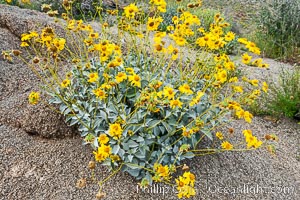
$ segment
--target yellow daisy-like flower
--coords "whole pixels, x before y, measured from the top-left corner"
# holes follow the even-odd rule
[[[65,88],[69,86],[71,81],[68,79],[66,79],[61,82],[61,87]]]
[[[89,78],[88,82],[92,83],[97,81],[99,77],[98,74],[99,73],[91,73],[89,74]]]
[[[262,90],[266,93],[267,93],[268,88],[268,84],[265,82],[263,82]]]
[[[40,96],[38,92],[31,92],[29,95],[28,99],[30,104],[35,105],[37,104],[40,98]]]
[[[135,4],[131,4],[129,5],[124,8],[125,17],[126,16],[128,18],[134,18],[136,12],[138,12],[138,8]]]
[[[179,87],[179,91],[184,94],[193,94],[193,91],[191,90],[189,85],[188,84],[184,84]]]
[[[263,61],[262,58],[257,58],[259,59],[255,59],[252,63],[252,65],[259,67],[261,67]]]
[[[164,86],[163,95],[169,99],[169,100],[174,98],[176,93],[173,88],[166,86],[165,88]]]
[[[178,195],[177,193],[178,198],[182,198],[184,197],[189,198],[196,195],[196,192],[194,187],[195,183],[195,175],[189,172],[185,172],[182,177],[180,175],[178,179],[175,179],[177,185]]]
[[[66,41],[64,38],[55,38],[53,41],[53,45],[60,51],[62,51],[64,49]]]
[[[241,93],[243,93],[243,87],[241,86],[233,86],[233,90],[236,92]]]
[[[238,78],[237,77],[233,77],[231,78],[230,78],[228,82],[232,83],[233,81],[233,83],[238,82]]]
[[[176,44],[180,46],[184,46],[187,42],[185,38],[179,37],[180,38],[175,38],[175,40]]]
[[[120,83],[127,79],[127,77],[126,73],[122,72],[119,72],[116,77],[116,81],[119,83]]]
[[[246,53],[245,52],[242,56],[242,62],[245,64],[249,64],[251,62],[252,56],[250,56]]]
[[[221,132],[217,132],[216,135],[217,138],[221,140],[225,139],[224,138],[222,133]]]
[[[109,90],[113,87],[111,85],[107,83],[103,83],[100,87],[100,88],[105,90]]]
[[[123,131],[122,126],[121,128],[120,124],[116,123],[112,124],[110,124],[109,129],[109,135],[116,139],[119,139],[120,138]]]
[[[128,72],[130,74],[134,74],[134,69],[129,67],[124,69],[127,71],[125,72]]]
[[[216,75],[215,73],[215,77],[218,82],[222,83],[226,82],[227,78],[227,71],[225,70],[220,70]]]
[[[23,42],[19,45],[22,47],[26,47],[30,45],[26,42]]]
[[[253,116],[249,111],[245,111],[243,116],[245,121],[249,123],[253,122],[252,121]]]
[[[225,36],[225,40],[227,41],[231,41],[235,38],[235,34],[234,33],[230,31],[231,32],[228,32]]]
[[[99,37],[99,33],[92,32],[89,34],[89,38],[96,39]]]
[[[248,40],[245,38],[240,38],[239,37],[238,42],[245,45],[248,43]]]
[[[103,89],[98,88],[94,90],[93,91],[93,92],[96,96],[97,97],[101,99],[101,100],[106,98],[106,94],[105,91],[101,90]]]
[[[170,172],[169,167],[167,165],[163,166],[164,165],[155,163],[154,165],[154,169],[156,176],[155,181],[159,182],[163,180],[169,180]]]
[[[223,141],[225,142],[222,142],[221,147],[224,149],[229,150],[233,149],[233,145],[227,141]]]
[[[98,142],[101,144],[107,144],[109,141],[109,139],[106,134],[102,133],[104,134],[100,134],[98,138]]]
[[[110,156],[111,152],[111,150],[112,150],[110,146],[108,145],[101,144],[100,148],[99,146],[96,152],[95,150],[93,153],[95,156],[95,160],[99,162],[102,162],[103,161]]]
[[[163,18],[161,17],[154,18],[150,17],[148,19],[147,26],[147,30],[150,31],[154,31],[158,29],[158,27],[163,20]]]
[[[170,105],[172,109],[175,109],[177,107],[182,108],[182,104],[184,104],[178,99],[174,99],[176,100],[170,100]]]
[[[182,136],[187,137],[191,137],[191,136],[194,132],[191,130],[187,130],[186,127],[183,127],[182,130]]]
[[[252,79],[254,80],[250,80],[249,83],[256,87],[258,87],[258,85],[259,81],[256,79]]]
[[[141,87],[141,79],[139,75],[135,74],[132,75],[128,77],[130,82],[131,82],[132,85],[137,87]]]

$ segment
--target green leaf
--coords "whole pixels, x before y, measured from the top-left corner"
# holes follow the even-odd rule
[[[195,156],[194,153],[190,152],[188,152],[184,154],[183,153],[182,157],[186,158],[190,158],[189,159],[194,157]]]
[[[213,140],[212,134],[209,130],[203,129],[200,131],[205,134],[210,140]]]
[[[119,145],[115,145],[112,150],[112,153],[116,155],[117,155],[120,149],[120,146]]]
[[[139,146],[138,143],[134,142],[133,140],[129,140],[127,144],[130,148],[133,148]]]
[[[133,156],[134,155],[128,155],[128,157],[127,157],[129,162],[132,162]]]

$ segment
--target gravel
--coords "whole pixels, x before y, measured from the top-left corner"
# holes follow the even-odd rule
[[[28,135],[22,126],[23,112],[19,111],[26,100],[27,92],[33,88],[31,80],[35,79],[19,62],[8,64],[0,59],[0,185],[0,200],[43,200],[63,200],[67,199],[84,200],[94,199],[99,188],[96,182],[92,180],[92,172],[87,168],[88,163],[93,157],[91,148],[82,145],[82,140],[79,136],[70,134],[63,138],[57,139],[53,138],[47,139],[34,135]],[[300,152],[299,145],[300,127],[295,121],[284,119],[276,121],[271,118],[254,117],[252,125],[242,121],[235,121],[220,130],[226,132],[229,127],[234,127],[236,138],[242,138],[241,130],[246,129],[252,129],[254,134],[262,139],[265,134],[276,134],[279,139],[276,149],[276,155],[271,155],[265,148],[257,151],[237,152],[230,152],[195,158],[186,162],[190,167],[191,171],[196,174],[197,181],[196,183],[197,195],[194,199],[231,199],[241,200],[260,199],[287,199],[295,200],[300,199],[299,187],[300,183]],[[172,187],[165,185],[155,185],[147,191],[141,191],[137,186],[137,182],[132,177],[125,173],[119,173],[104,185],[105,199],[148,199],[177,199],[176,194]],[[254,78],[276,81],[282,65],[286,69],[293,69],[290,65],[278,63],[272,60],[266,59],[270,66],[270,70],[264,70],[252,67],[244,68],[243,72]],[[15,47],[18,43],[16,36],[4,26],[0,27],[0,50]],[[95,171],[95,176],[99,179],[106,177],[109,173],[105,167],[98,165]],[[82,188],[77,185],[78,180],[86,180],[86,185]],[[0,17],[0,22],[6,22],[5,18]]]
[[[293,121],[285,119],[275,122],[259,117],[255,117],[252,124],[248,124],[242,121],[236,121],[223,128],[224,133],[230,127],[235,127],[235,135],[241,135],[241,129],[251,128],[254,134],[261,138],[267,133],[275,133],[279,138],[275,157],[268,153],[266,149],[261,149],[257,151],[239,152],[230,152],[195,158],[187,162],[191,169],[196,174],[197,180],[196,185],[197,195],[194,199],[294,199],[299,199],[300,170],[299,153],[299,126]],[[0,125],[0,132],[0,186],[0,200],[30,199],[34,200],[51,199],[59,200],[70,199],[94,199],[98,189],[97,183],[93,181],[91,172],[87,166],[92,157],[91,151],[89,147],[81,145],[81,138],[77,137],[60,139],[44,139],[37,136],[30,136],[21,130],[4,125]],[[137,182],[126,173],[118,173],[115,177],[109,180],[104,186],[104,191],[107,195],[105,199],[176,199],[176,190],[166,185],[156,185],[147,191],[137,189]],[[108,175],[107,169],[100,165],[96,167],[95,173],[97,178],[102,178]],[[76,187],[77,180],[84,178],[87,182],[86,187],[80,188]]]

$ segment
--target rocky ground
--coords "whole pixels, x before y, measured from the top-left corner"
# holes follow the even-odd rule
[[[27,105],[27,96],[31,90],[35,89],[38,82],[33,74],[23,65],[19,62],[8,63],[0,58],[0,180],[0,199],[7,200],[27,199],[32,200],[49,199],[57,200],[74,199],[83,200],[94,199],[98,188],[97,184],[91,180],[91,173],[88,169],[87,164],[92,159],[91,148],[81,145],[81,138],[75,134],[73,129],[68,128],[56,114],[42,107],[35,107]],[[238,152],[231,152],[215,155],[199,157],[187,162],[197,177],[196,187],[198,194],[194,199],[226,199],[230,200],[267,199],[288,199],[295,200],[300,198],[300,175],[299,142],[300,130],[299,126],[295,121],[284,119],[277,121],[261,117],[255,117],[252,124],[248,124],[242,121],[236,121],[223,128],[225,132],[230,127],[234,127],[236,136],[241,137],[241,130],[251,128],[260,139],[266,134],[276,134],[279,139],[275,156],[270,154],[264,148],[258,151]],[[38,24],[49,24],[51,20],[44,15],[34,11],[24,10],[0,5],[0,51],[18,47],[18,43],[21,33],[26,31]],[[127,174],[119,173],[105,185],[104,190],[107,199],[177,199],[174,188],[163,185],[157,185],[144,192],[137,188],[137,183]],[[255,68],[245,68],[244,72],[256,78],[267,78],[271,81],[275,81],[281,67],[292,68],[291,66],[266,59],[266,62],[270,64],[270,70],[263,70]],[[108,175],[106,167],[97,166],[96,177],[102,178]],[[77,183],[79,179],[86,180],[84,187],[78,187]],[[54,136],[63,138],[54,140]],[[50,140],[39,136],[50,137]]]
[[[299,126],[293,121],[283,119],[277,122],[273,122],[266,119],[256,117],[251,125],[241,121],[237,121],[227,127],[235,127],[235,134],[240,134],[240,130],[251,127],[255,134],[262,138],[265,133],[275,133],[279,138],[276,156],[270,155],[266,149],[250,152],[235,152],[194,158],[187,163],[196,175],[197,179],[196,186],[198,195],[194,199],[246,200],[255,199],[288,199],[295,200],[299,199],[300,176],[299,172],[300,168],[299,155]],[[90,148],[81,145],[81,141],[79,137],[59,139],[44,139],[38,136],[31,136],[20,129],[1,124],[0,129],[0,199],[7,200],[23,199],[34,200],[50,199],[57,200],[73,199],[84,200],[94,199],[98,188],[96,183],[91,180],[91,173],[86,165],[92,157]],[[156,185],[144,192],[137,188],[137,183],[128,174],[120,173],[105,184],[104,191],[107,195],[106,199],[176,199],[176,194],[172,188],[165,185]],[[97,166],[96,177],[103,178],[109,174],[103,166]],[[84,188],[75,187],[78,179],[87,179],[87,184]]]

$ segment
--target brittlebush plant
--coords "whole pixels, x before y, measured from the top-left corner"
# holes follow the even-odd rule
[[[166,1],[150,0],[149,7],[151,15],[143,14],[146,18],[146,25],[136,20],[142,9],[133,3],[124,8],[124,13],[116,16],[118,23],[118,27],[109,27],[105,19],[99,21],[101,32],[81,20],[73,20],[67,11],[58,21],[65,29],[65,35],[57,35],[53,28],[45,27],[39,32],[33,31],[22,35],[21,47],[32,55],[32,59],[28,62],[18,50],[2,52],[5,58],[11,59],[11,53],[23,60],[42,81],[42,93],[50,96],[49,104],[58,104],[59,112],[63,114],[70,125],[77,125],[85,142],[93,147],[95,161],[109,167],[112,171],[111,175],[99,182],[102,191],[104,182],[119,171],[127,172],[141,181],[140,186],[146,187],[154,182],[162,182],[176,185],[178,190],[178,198],[195,196],[195,175],[187,170],[183,175],[173,179],[174,172],[182,167],[182,163],[185,159],[197,156],[228,151],[243,151],[256,149],[267,145],[267,141],[275,138],[269,135],[265,140],[258,139],[250,130],[241,130],[246,140],[234,145],[227,134],[213,131],[218,127],[222,126],[234,118],[243,119],[251,123],[253,115],[242,108],[246,105],[252,104],[262,91],[267,92],[267,83],[236,76],[237,65],[224,51],[226,44],[236,38],[233,32],[224,33],[223,29],[229,25],[219,14],[215,15],[213,23],[208,31],[201,28],[201,21],[188,11],[194,7],[199,7],[202,2],[195,2],[195,6],[189,5],[184,12],[181,8],[172,19],[174,25],[168,26],[166,32],[161,32],[157,29],[164,20],[160,15],[166,11]],[[254,43],[242,38],[238,41],[251,52],[259,54],[259,50]],[[254,63],[258,67],[268,67],[260,60],[251,62],[251,56],[246,53],[242,57],[242,62],[250,65]],[[199,145],[206,137],[217,142],[218,146],[199,149]],[[29,96],[29,102],[34,105],[40,101],[40,92],[32,92]],[[195,43],[188,43],[187,38],[194,34],[195,26],[199,36]],[[119,11],[110,11],[107,12],[114,15]],[[202,48],[193,48],[196,44]],[[112,35],[113,29],[116,34]]]

